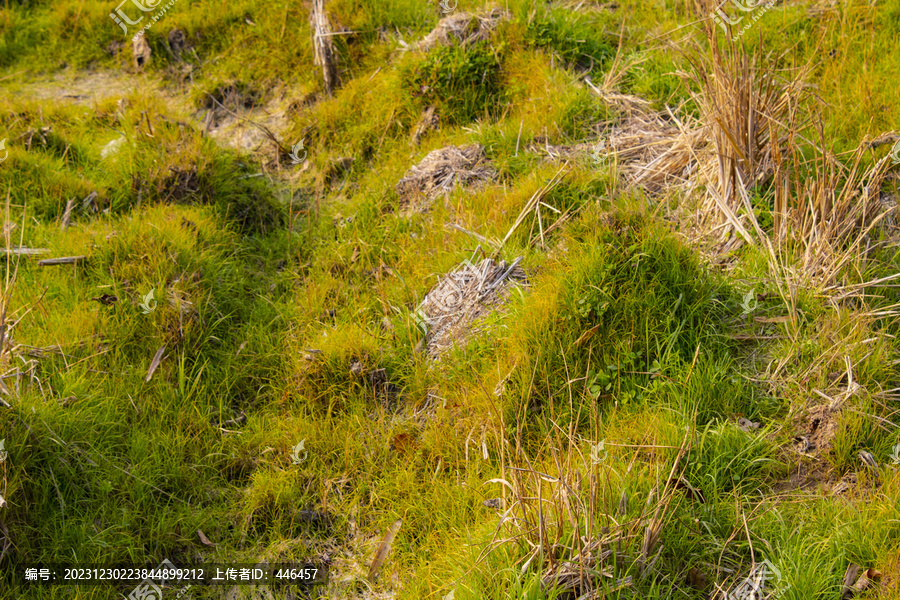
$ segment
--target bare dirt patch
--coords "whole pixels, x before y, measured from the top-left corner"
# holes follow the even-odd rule
[[[39,82],[23,84],[19,89],[25,95],[36,100],[63,101],[90,105],[110,98],[123,96],[133,93],[157,93],[167,97],[167,100],[173,100],[173,97],[166,93],[161,82],[144,76],[140,77],[116,71],[77,71],[67,70],[44,78]]]
[[[268,101],[262,102],[257,93],[232,84],[221,87],[208,96],[202,108],[193,113],[193,117],[211,137],[223,146],[246,152],[260,151],[264,147],[269,146],[276,151],[275,140],[281,139],[290,125],[287,116],[291,104],[279,93],[272,93]]]
[[[196,166],[192,165],[186,168],[169,167],[170,173],[158,182],[157,187],[157,191],[160,195],[163,202],[168,202],[183,203],[188,202],[197,197],[200,191],[200,183]]]
[[[249,152],[256,152],[265,148],[277,152],[269,134],[281,138],[290,125],[287,117],[291,103],[284,93],[273,91],[265,102],[255,96],[241,91],[235,86],[224,86],[213,93],[204,106],[197,108],[191,105],[188,93],[171,88],[162,81],[147,75],[137,75],[114,71],[66,71],[52,76],[38,83],[25,84],[17,89],[27,96],[38,100],[70,102],[90,106],[114,98],[120,98],[132,94],[158,96],[167,107],[181,115],[189,116],[193,125],[213,138],[219,145]]]
[[[837,412],[826,406],[818,406],[809,410],[801,425],[802,435],[798,436],[797,445],[802,446],[801,451],[818,455],[828,452],[831,448],[831,443],[836,434],[838,426],[837,421]]]

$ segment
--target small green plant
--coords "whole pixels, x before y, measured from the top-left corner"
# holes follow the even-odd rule
[[[594,286],[590,286],[589,290],[577,300],[574,309],[574,313],[568,316],[569,319],[575,318],[576,315],[586,320],[595,321],[599,321],[610,305],[608,292],[604,289]]]
[[[588,388],[593,397],[597,397],[610,391],[615,381],[615,372],[618,368],[614,365],[608,365],[605,370],[596,371],[589,374],[589,384]]]
[[[453,124],[467,123],[483,115],[495,116],[501,108],[502,83],[501,78],[501,67],[503,48],[494,48],[484,42],[467,48],[453,45],[440,47],[431,51],[424,60],[414,68],[408,67],[402,71],[403,86],[412,96],[420,99],[424,105],[435,105],[442,118]]]
[[[770,198],[766,198],[760,190],[752,188],[749,192],[750,201],[753,208],[754,215],[762,230],[770,233],[774,227],[774,219],[772,201]]]
[[[645,370],[645,363],[642,350],[633,351],[629,350],[620,353],[621,360],[620,364],[608,364],[605,368],[590,371],[588,377],[588,390],[592,397],[596,399],[607,394],[613,394],[619,404],[625,405],[642,401],[660,385],[659,379],[655,377],[661,369],[660,363],[655,359],[651,366]],[[641,387],[639,383],[648,374],[651,378],[649,387]]]
[[[615,47],[606,39],[599,39],[598,30],[591,25],[566,11],[552,12],[547,11],[529,22],[526,39],[533,47],[552,51],[566,64],[581,69],[601,71],[607,60],[613,56]]]

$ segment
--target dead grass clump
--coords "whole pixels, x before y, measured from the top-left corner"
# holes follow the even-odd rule
[[[571,146],[531,146],[532,151],[544,150],[553,159],[587,156],[598,165],[602,163],[613,164],[628,184],[639,187],[652,194],[660,193],[672,187],[686,185],[697,167],[697,154],[707,143],[705,130],[691,118],[680,121],[670,109],[664,112],[650,110],[649,104],[639,98],[605,92],[586,81],[597,94],[619,110],[621,117],[617,125],[598,127],[599,140],[594,143],[582,143]]]
[[[683,122],[679,121],[671,111],[664,113],[635,111],[626,118],[622,124],[611,129],[606,144],[626,180],[632,185],[638,186],[651,193],[660,193],[669,187],[686,185],[697,166],[697,151],[707,145],[704,129],[690,124],[690,120]]]
[[[886,156],[869,168],[864,168],[863,161],[869,147],[866,139],[854,151],[850,164],[844,164],[833,154],[824,152],[812,158],[813,177],[802,177],[796,169],[791,169],[784,158],[778,157],[775,170],[774,207],[774,240],[779,248],[793,249],[800,259],[800,282],[823,290],[843,291],[833,285],[844,267],[865,258],[880,245],[872,234],[895,209],[895,205],[882,200],[881,188],[890,165],[890,158]],[[791,150],[793,164],[800,163],[799,151],[795,145]]]
[[[691,92],[712,141],[712,152],[702,166],[699,179],[707,188],[700,211],[706,230],[718,229],[720,239],[732,238],[735,231],[745,243],[756,243],[750,231],[762,235],[754,215],[746,192],[765,183],[772,175],[776,164],[797,142],[796,134],[807,122],[800,109],[812,98],[804,82],[805,71],[797,72],[791,80],[784,80],[776,70],[776,58],[755,53],[749,56],[740,43],[729,40],[721,47],[717,40],[714,25],[706,23],[708,52],[696,47],[694,52],[685,54],[692,67],[691,73],[683,76],[700,91]]]
[[[683,443],[668,475],[650,490],[640,512],[629,511],[629,505],[634,503],[626,491],[617,489],[615,470],[601,465],[595,456],[585,457],[574,445],[574,439],[570,437],[568,452],[559,453],[554,449],[546,462],[527,456],[518,444],[507,449],[515,456],[502,456],[508,463],[502,478],[492,480],[503,485],[503,505],[509,507],[502,514],[492,542],[481,555],[486,557],[495,547],[512,542],[524,552],[522,572],[533,564],[542,571],[541,582],[545,592],[555,588],[561,598],[603,598],[607,593],[629,587],[647,577],[675,581],[657,564],[662,554],[661,534],[684,498],[677,482],[685,481],[678,468],[688,448]],[[561,444],[567,443],[561,436],[556,441]]]
[[[426,155],[418,165],[413,166],[397,184],[396,188],[401,200],[401,205],[405,207],[411,205],[419,210],[425,210],[433,199],[443,193],[448,194],[457,184],[466,187],[481,181],[492,181],[496,176],[496,171],[487,165],[482,146],[477,143],[461,147],[451,146],[435,150]]]
[[[630,186],[637,186],[652,194],[661,193],[673,187],[691,187],[693,175],[698,171],[698,162],[704,158],[704,152],[709,145],[707,127],[688,115],[678,118],[679,109],[659,111],[653,109],[650,102],[640,97],[619,93],[618,88],[628,71],[641,61],[635,59],[625,60],[620,55],[616,56],[603,81],[595,85],[588,76],[584,78],[585,84],[619,116],[613,123],[598,123],[594,127],[599,139],[592,144],[552,147],[545,145],[543,149],[553,158],[567,158],[577,155],[588,155],[597,165],[608,164],[616,167]]]
[[[503,261],[496,262],[488,257],[476,265],[467,260],[443,278],[427,295],[416,311],[427,328],[425,341],[429,358],[436,359],[454,346],[464,346],[468,340],[480,332],[476,322],[496,310],[508,299],[512,286],[527,284],[526,273],[518,266],[519,258],[510,265]]]
[[[494,7],[476,14],[463,12],[455,13],[441,19],[435,28],[421,40],[407,47],[408,50],[428,51],[438,46],[446,46],[457,44],[464,47],[489,39],[499,23],[508,18],[508,14],[499,7]]]
[[[792,289],[798,285],[824,291],[837,289],[833,284],[843,270],[878,247],[870,233],[894,209],[890,202],[882,201],[881,186],[891,165],[887,156],[866,169],[864,158],[874,144],[864,139],[846,164],[829,150],[811,89],[805,82],[809,67],[804,67],[785,80],[775,57],[747,53],[742,45],[729,40],[720,46],[712,23],[705,24],[709,49],[685,54],[694,69],[687,77],[699,91],[692,93],[712,142],[709,151],[700,155],[694,188],[703,190],[696,223],[711,248],[721,257],[745,245],[760,244],[767,252],[786,303],[794,304]],[[789,257],[799,257],[801,267],[787,270],[780,264]],[[763,223],[756,213],[770,215]],[[770,190],[762,186],[771,181]]]

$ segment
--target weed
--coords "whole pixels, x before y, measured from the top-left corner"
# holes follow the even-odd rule
[[[545,49],[559,56],[564,64],[580,70],[602,72],[603,68],[614,53],[614,47],[606,37],[598,34],[597,28],[583,17],[564,10],[552,11],[544,10],[536,17],[529,20],[526,36],[527,42],[536,48]]]
[[[402,86],[424,106],[434,105],[443,118],[453,124],[464,124],[481,117],[495,117],[502,109],[502,95],[503,89],[501,69],[503,50],[483,42],[466,47],[456,45],[440,46],[430,51],[422,62],[414,66],[410,64],[402,74]]]

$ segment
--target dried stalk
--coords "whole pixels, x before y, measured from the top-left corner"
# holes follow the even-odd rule
[[[310,23],[313,34],[312,39],[314,51],[314,64],[322,67],[325,88],[328,95],[332,95],[334,90],[340,86],[340,81],[337,62],[337,56],[332,39],[331,25],[325,12],[325,0],[313,0],[310,15]]]

